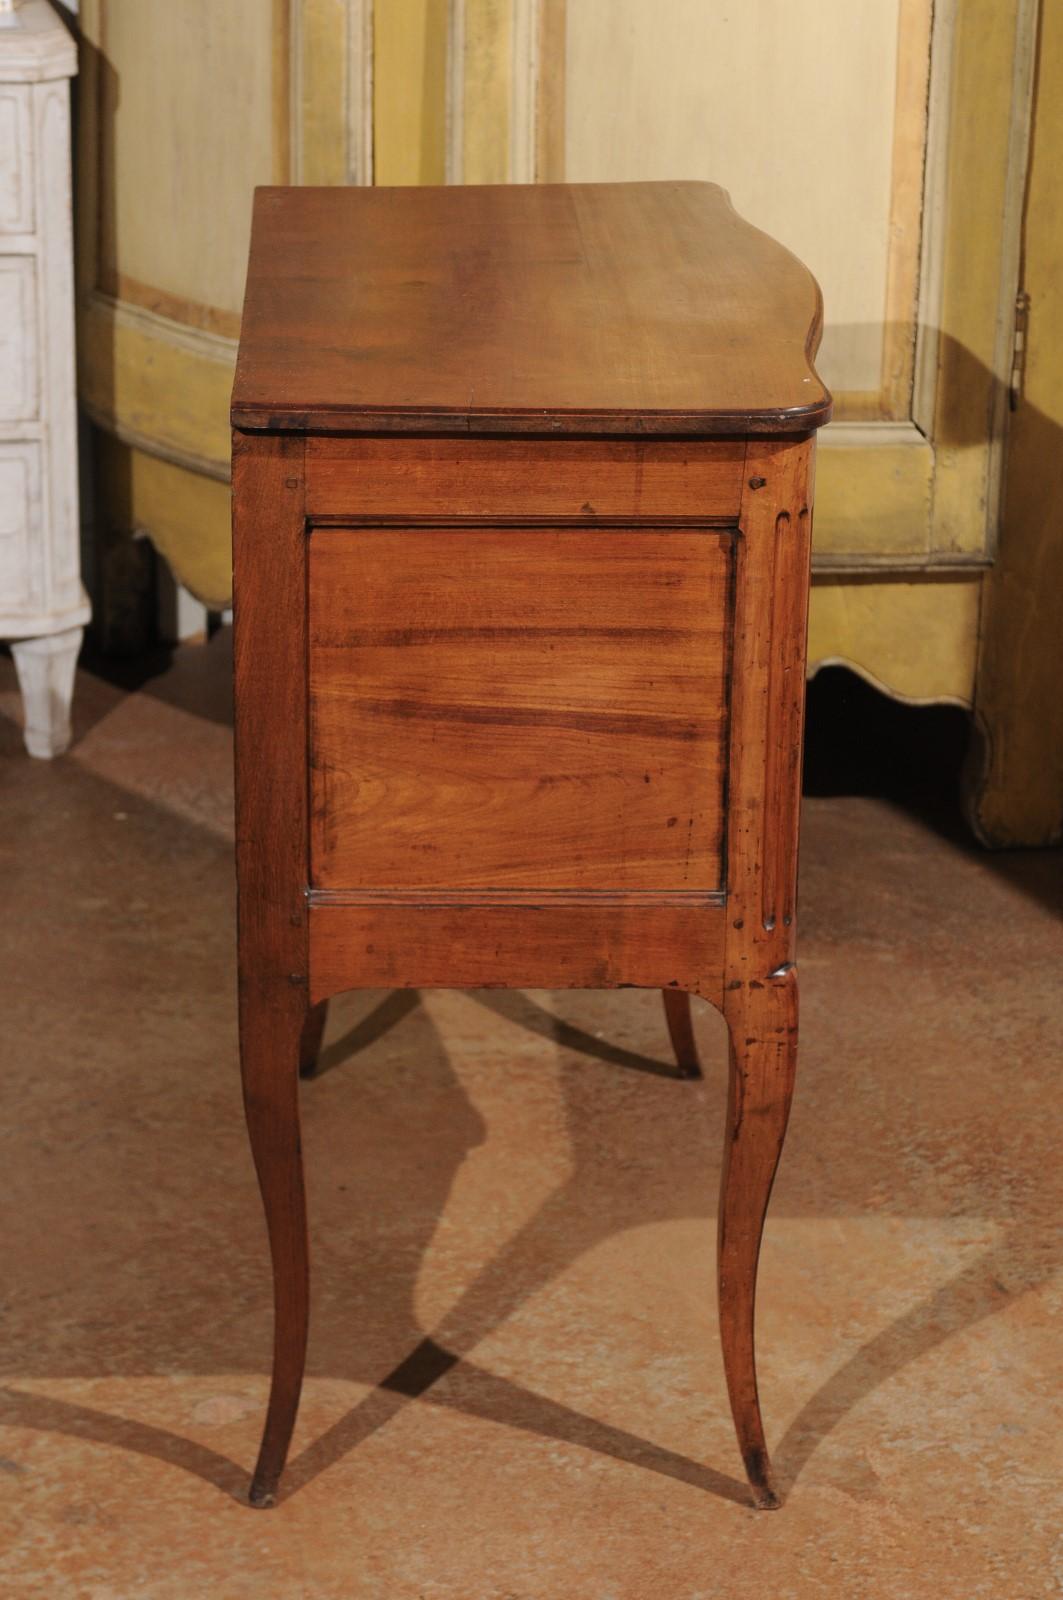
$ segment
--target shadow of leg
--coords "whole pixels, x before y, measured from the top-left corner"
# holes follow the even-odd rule
[[[299,1074],[303,1079],[313,1077],[317,1072],[322,1041],[327,1022],[328,1012],[328,1002],[324,1001],[310,1008],[303,1026],[300,1041],[299,1064]]]
[[[659,1077],[675,1078],[676,1074],[672,1066],[599,1038],[558,1016],[532,999],[522,990],[493,990],[469,993],[476,1001],[495,1013],[551,1041],[564,1049],[569,1049],[601,1061]]]
[[[342,1036],[334,1041],[323,1051],[319,1050],[316,1070],[312,1075],[318,1077],[342,1064],[355,1054],[372,1044],[414,1011],[420,1003],[419,991],[412,989],[392,990],[362,1018]],[[328,1003],[323,1003],[320,1009],[324,1011]]]
[[[1058,1247],[1058,1235],[1050,1264],[1041,1267],[1016,1295],[1001,1286],[1014,1273],[1016,1251],[1028,1251],[1033,1242],[1025,1231],[1013,1230],[1012,1235],[879,1333],[854,1353],[803,1406],[774,1451],[779,1476],[787,1488],[792,1487],[822,1442],[854,1407],[903,1369],[957,1333],[1011,1306],[1019,1295],[1051,1276]]]
[[[680,1077],[687,1078],[698,1078],[703,1075],[693,1028],[690,994],[677,989],[664,989],[662,995],[668,1030]]]
[[[155,1426],[40,1394],[5,1387],[0,1389],[0,1422],[10,1426],[57,1434],[132,1451],[194,1474],[235,1499],[245,1500],[247,1479],[245,1468],[207,1447]]]
[[[283,1498],[287,1498],[329,1468],[391,1420],[409,1401],[420,1400],[512,1428],[573,1445],[694,1486],[740,1506],[748,1506],[748,1491],[742,1482],[617,1427],[586,1415],[469,1363],[427,1338],[378,1387],[290,1464],[284,1479]],[[435,1384],[451,1373],[454,1382],[436,1391]]]

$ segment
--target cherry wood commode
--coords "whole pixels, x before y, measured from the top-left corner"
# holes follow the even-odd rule
[[[681,1072],[697,1071],[688,996],[699,995],[724,1012],[732,1042],[717,1274],[723,1353],[738,1438],[757,1505],[776,1505],[758,1402],[754,1358],[754,1291],[761,1232],[791,1102],[797,1037],[795,892],[814,430],[829,417],[830,398],[810,365],[822,322],[817,286],[793,256],[739,219],[714,185],[671,183],[440,189],[262,189],[257,195],[233,417],[237,823],[241,1056],[247,1117],[273,1252],[276,1322],[272,1392],[251,1503],[273,1502],[298,1406],[308,1327],[308,1252],[298,1114],[299,1070],[313,1064],[328,997],[348,988],[394,986],[660,987]]]

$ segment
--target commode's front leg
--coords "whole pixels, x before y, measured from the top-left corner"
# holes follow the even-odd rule
[[[301,991],[276,984],[245,982],[240,999],[240,1044],[245,1114],[265,1212],[271,1253],[274,1291],[274,1353],[269,1407],[260,1452],[249,1494],[251,1505],[262,1507],[273,1504],[292,1435],[304,1373],[308,1326],[309,1277],[307,1228],[298,1100],[300,1053],[307,1012]]]
[[[787,966],[776,976],[745,982],[726,992],[724,1009],[730,1032],[730,1073],[724,1156],[718,1222],[718,1279],[720,1324],[724,1366],[739,1445],[757,1506],[766,1509],[778,1506],[764,1434],[757,1389],[754,1332],[756,1276],[764,1220],[787,1125],[795,1077],[798,1010],[797,973]]]

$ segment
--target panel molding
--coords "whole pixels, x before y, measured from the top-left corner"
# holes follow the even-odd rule
[[[918,324],[923,198],[929,117],[928,94],[932,56],[933,0],[900,0],[898,27],[898,57],[892,161],[889,236],[883,334],[881,408],[884,417],[906,418],[910,415]]]
[[[932,432],[938,371],[937,350],[944,290],[944,264],[947,235],[949,113],[952,101],[953,55],[958,0],[936,0],[932,29],[921,236],[911,418],[924,434]]]
[[[464,168],[464,138],[465,24],[466,20],[465,0],[448,0],[447,29],[447,67],[445,113],[445,182],[449,185],[462,183]]]
[[[538,130],[540,59],[542,28],[543,0],[513,0],[513,83],[510,113],[509,162],[511,183],[530,183],[538,180]]]
[[[82,299],[79,333],[81,405],[94,423],[129,445],[194,472],[222,481],[229,478],[229,443],[228,406],[237,346],[234,339],[173,319],[93,290]]]
[[[310,908],[336,906],[457,907],[468,908],[500,906],[519,907],[639,908],[647,904],[685,908],[722,908],[728,903],[726,890],[627,889],[615,890],[580,888],[478,888],[450,889],[434,888],[416,890],[355,888],[343,889],[309,888],[305,894]]]
[[[315,889],[405,891],[406,903],[428,903],[459,890],[474,899],[499,889],[564,892],[717,890],[724,887],[722,853],[736,535],[726,529],[623,526],[604,536],[594,524],[570,523],[560,528],[462,526],[447,534],[444,560],[435,527],[316,528],[310,541],[309,678],[311,777],[310,885]],[[595,626],[572,626],[565,597],[589,585],[595,596]],[[425,756],[448,773],[442,797],[425,778]],[[668,685],[667,716],[652,701],[652,681]],[[515,499],[536,496],[531,479],[513,490]],[[663,560],[669,572],[664,590],[656,580]],[[538,565],[544,541],[550,548],[550,563]],[[580,825],[585,812],[596,819],[589,832]],[[694,773],[695,801],[683,784]],[[484,672],[492,688],[484,703]]]
[[[373,0],[285,0],[289,46],[288,68],[290,141],[287,182],[298,184],[371,184],[373,163],[372,28]]]
[[[543,75],[541,64],[545,19],[550,8],[560,17],[562,38],[565,12],[554,0],[448,0],[445,173],[447,184],[488,181],[527,183],[543,181],[539,150]],[[481,82],[486,63],[494,62],[490,94],[483,94]],[[469,60],[476,64],[473,86],[469,89]]]

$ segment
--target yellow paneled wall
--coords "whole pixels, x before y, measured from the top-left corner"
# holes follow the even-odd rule
[[[566,51],[579,45],[563,0],[233,0],[183,0],[178,41],[169,0],[82,0],[80,313],[82,394],[91,415],[113,438],[103,476],[105,514],[117,525],[147,529],[184,584],[213,605],[228,601],[227,411],[252,184],[261,181],[419,183],[551,180],[566,176],[567,153],[608,150],[573,122],[573,81],[565,91]],[[1034,0],[955,0],[947,190],[965,225],[942,255],[941,294],[924,363],[937,380],[937,413],[920,419],[928,440],[904,420],[886,421],[873,450],[856,433],[820,450],[817,539],[820,568],[813,596],[810,643],[813,662],[846,661],[885,690],[908,699],[975,703],[988,741],[987,787],[977,789],[972,808],[987,840],[1034,842],[1059,832],[1063,814],[1063,716],[1053,612],[1063,576],[1063,537],[1056,531],[1063,452],[1063,181],[1056,156],[1063,137],[1063,7],[1045,6],[1031,195],[1026,228],[1027,285],[1033,298],[1026,400],[1012,419],[1001,557],[987,577],[978,567],[994,487],[985,444],[987,414],[999,403],[1000,227],[1017,38]],[[927,0],[890,0],[890,15],[909,20],[900,38],[914,51]],[[699,11],[692,0],[659,0],[654,28]],[[585,18],[620,14],[600,0],[566,0]],[[654,119],[641,117],[637,138],[651,140]],[[607,108],[613,85],[604,80],[593,91]]]

